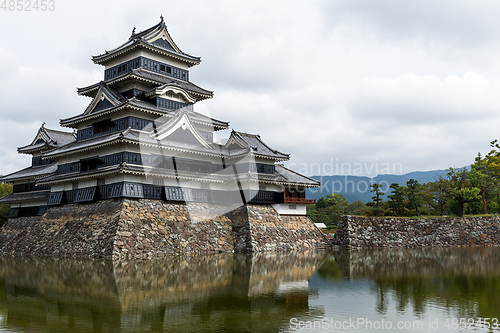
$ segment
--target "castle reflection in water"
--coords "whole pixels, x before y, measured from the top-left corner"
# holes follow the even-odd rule
[[[15,331],[67,331],[138,331],[211,331],[226,328],[243,331],[248,328],[258,331],[276,331],[292,318],[309,311],[309,295],[308,280],[328,256],[324,251],[289,254],[222,254],[207,256],[177,257],[167,260],[116,262],[103,260],[7,257],[0,258],[0,319],[0,326]]]
[[[237,254],[225,253],[207,256],[184,256],[161,260],[124,261],[50,258],[0,257],[0,331],[17,332],[80,332],[208,332],[213,331],[260,332],[291,331],[290,320],[319,320],[343,313],[346,317],[364,315],[375,320],[382,317],[397,320],[392,314],[410,313],[410,318],[430,318],[444,313],[449,317],[500,318],[500,248],[426,248],[407,250],[393,249],[265,254]],[[359,289],[367,296],[363,300],[359,299]],[[357,288],[358,294],[348,292]]]

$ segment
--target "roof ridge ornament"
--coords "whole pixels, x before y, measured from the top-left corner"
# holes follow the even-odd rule
[[[164,19],[162,14],[160,15],[161,23],[165,22],[164,21]]]

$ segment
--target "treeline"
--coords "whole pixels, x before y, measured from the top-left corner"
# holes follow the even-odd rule
[[[307,205],[307,215],[316,223],[323,223],[328,226],[337,225],[342,215],[365,215],[369,207],[361,201],[357,201],[352,203],[346,200],[342,194],[333,194],[322,197],[316,201],[316,204],[311,205]]]
[[[372,201],[366,204],[359,202],[351,203],[339,194],[328,195],[317,200],[316,204],[308,206],[308,214],[316,223],[321,222],[327,225],[337,225],[342,215],[391,216],[407,217],[416,216],[441,216],[448,215],[462,217],[463,215],[500,214],[500,145],[496,140],[490,143],[492,149],[484,158],[479,153],[470,167],[460,168],[449,168],[433,182],[420,184],[413,179],[408,180],[405,187],[393,182],[390,186],[390,193],[383,193],[381,184],[371,184],[371,190],[373,194]],[[386,194],[388,199],[384,201],[382,197]]]
[[[0,204],[0,227],[5,223],[7,219],[6,217],[8,213],[10,206],[9,204]],[[12,193],[12,185],[8,184],[4,184],[0,183],[0,198],[1,198],[11,193]]]

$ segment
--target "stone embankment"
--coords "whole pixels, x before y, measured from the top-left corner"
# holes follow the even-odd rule
[[[353,248],[381,248],[385,247],[400,248],[410,248],[426,246],[438,246],[445,247],[449,246],[500,245],[500,216],[495,216],[452,218],[390,218],[372,217],[344,216],[339,224],[335,237],[332,242],[334,246]]]
[[[400,281],[410,276],[445,278],[452,276],[466,276],[471,277],[500,276],[500,247],[471,246],[469,247],[440,247],[404,248],[381,248],[359,249],[339,249],[333,253],[334,258],[343,279],[355,280],[362,279],[383,279],[387,281]],[[417,284],[420,279],[415,279]]]
[[[156,200],[136,199],[112,199],[86,204],[73,204],[50,208],[43,217],[35,217],[10,219],[0,230],[0,254],[127,258],[136,258],[159,257],[176,254],[227,252],[233,251],[250,252],[283,251],[328,248],[328,241],[307,216],[281,216],[269,205],[248,205],[241,207],[231,207],[220,205],[195,203],[169,203]]]

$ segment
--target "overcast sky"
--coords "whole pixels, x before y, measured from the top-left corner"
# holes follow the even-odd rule
[[[336,174],[343,162],[366,175],[387,171],[408,172],[461,167],[472,163],[478,152],[489,152],[489,142],[500,137],[500,2],[493,0],[436,0],[402,1],[398,0],[236,1],[169,1],[55,1],[55,11],[23,12],[0,9],[0,174],[6,174],[28,166],[31,157],[18,154],[16,148],[30,143],[44,120],[49,128],[59,128],[59,120],[82,113],[91,100],[76,94],[76,88],[90,85],[103,79],[103,67],[92,63],[91,57],[126,42],[134,26],[138,32],[157,24],[162,13],[176,44],[185,52],[202,58],[202,63],[190,69],[190,81],[214,92],[214,98],[195,106],[196,110],[230,123],[232,129],[260,134],[263,140],[274,148],[291,155],[290,167],[308,174]]]

